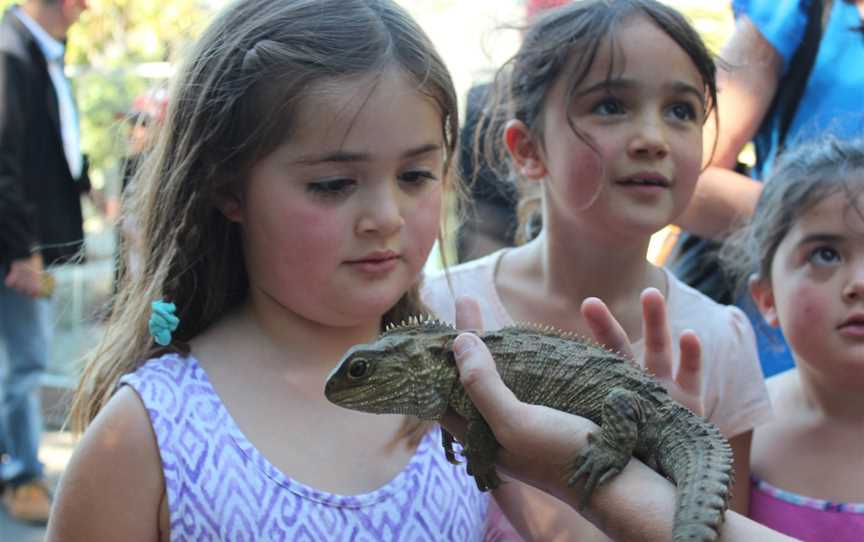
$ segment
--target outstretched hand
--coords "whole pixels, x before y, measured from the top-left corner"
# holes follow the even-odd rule
[[[668,325],[665,298],[656,288],[648,288],[642,292],[641,298],[643,317],[643,333],[645,348],[645,369],[656,376],[667,389],[672,397],[697,414],[704,415],[704,405],[701,393],[702,371],[701,344],[695,332],[688,330],[684,331],[679,338],[680,358],[676,372],[671,333]],[[596,341],[631,358],[635,358],[630,342],[625,332],[602,300],[592,297],[584,300],[580,310]]]

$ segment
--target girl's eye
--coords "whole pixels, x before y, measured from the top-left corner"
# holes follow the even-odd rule
[[[697,117],[696,111],[693,106],[687,103],[680,103],[673,105],[669,108],[669,112],[675,119],[683,121],[694,121]]]
[[[821,246],[815,248],[808,253],[808,261],[813,264],[819,266],[827,266],[836,264],[841,261],[841,257],[838,251],[829,246]]]
[[[399,176],[399,180],[404,183],[411,185],[422,185],[429,181],[434,181],[439,178],[432,172],[423,170],[417,170],[415,171],[410,171],[403,173]]]
[[[624,113],[624,107],[620,100],[613,98],[606,98],[593,106],[592,113],[604,116],[620,115]]]
[[[347,192],[356,184],[354,180],[348,179],[335,179],[331,180],[309,183],[307,186],[308,191],[316,195],[325,196],[338,196]]]

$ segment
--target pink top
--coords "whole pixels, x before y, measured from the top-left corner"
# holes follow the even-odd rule
[[[753,477],[751,481],[750,515],[752,519],[777,531],[806,542],[864,542],[864,503],[839,503],[806,497],[777,488],[763,481]]]

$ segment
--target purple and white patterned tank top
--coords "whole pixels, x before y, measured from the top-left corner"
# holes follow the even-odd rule
[[[477,490],[472,478],[464,473],[464,465],[449,465],[441,449],[439,428],[425,435],[407,466],[389,483],[370,493],[348,496],[325,493],[291,479],[268,462],[241,432],[211,385],[205,373],[194,358],[168,354],[148,362],[120,382],[131,387],[139,394],[148,412],[160,452],[169,510],[171,541],[375,541],[482,541],[489,498]]]

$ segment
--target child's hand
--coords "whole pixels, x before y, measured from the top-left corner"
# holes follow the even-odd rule
[[[643,315],[643,334],[645,345],[645,368],[656,376],[665,386],[673,398],[697,414],[704,415],[704,406],[701,394],[702,369],[701,356],[701,344],[696,334],[688,330],[683,332],[679,338],[680,358],[677,372],[673,378],[674,358],[671,333],[668,326],[665,302],[662,294],[656,288],[647,288],[641,295]],[[600,343],[627,356],[634,357],[630,342],[625,332],[604,303],[599,298],[588,298],[583,301],[581,312],[595,339]]]

